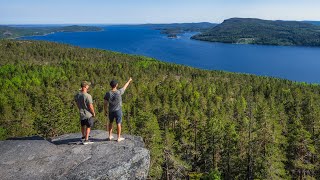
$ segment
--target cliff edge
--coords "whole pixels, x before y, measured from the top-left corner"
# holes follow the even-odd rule
[[[63,135],[49,141],[37,136],[11,139],[0,142],[0,179],[4,180],[9,179],[146,179],[148,174],[150,162],[150,154],[148,150],[144,148],[144,144],[141,137],[126,135],[122,135],[127,139],[121,142],[111,141],[106,141],[106,131],[99,130],[95,130],[90,133],[91,139],[94,143],[87,145],[79,145],[81,134],[77,133]]]

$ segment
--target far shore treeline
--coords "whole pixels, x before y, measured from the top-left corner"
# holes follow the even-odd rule
[[[222,23],[218,25],[199,34],[193,36],[192,39],[214,42],[246,44],[275,45],[288,46],[320,46],[320,27],[315,22],[301,21],[279,21],[266,20],[251,18],[230,18],[232,19],[227,19]]]
[[[86,49],[62,44],[34,41],[0,40],[0,82],[2,91],[0,95],[0,136],[2,140],[12,137],[39,135],[48,138],[71,132],[80,132],[78,111],[73,101],[74,94],[78,91],[81,80],[91,81],[92,85],[90,89],[97,115],[95,129],[105,129],[106,118],[103,114],[103,98],[111,79],[118,79],[120,87],[131,76],[134,80],[124,96],[124,104],[123,133],[142,136],[147,147],[151,152],[150,179],[157,179],[213,178],[232,179],[320,179],[320,86],[316,84],[297,83],[292,81],[266,77],[217,71],[201,70],[189,67],[161,62],[150,58],[94,49]]]
[[[14,26],[4,25],[0,25],[0,39],[11,39],[18,38],[24,36],[35,36],[46,35],[51,33],[62,32],[80,32],[97,31],[101,31],[104,29],[100,27],[90,26],[70,25],[71,26],[51,25],[19,25]]]

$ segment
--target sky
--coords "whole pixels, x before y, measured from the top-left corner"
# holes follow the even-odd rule
[[[320,0],[0,0],[0,24],[131,24],[154,23],[171,23],[194,22],[207,22],[220,23],[225,19],[234,17],[251,18],[257,18],[271,20],[309,20],[320,21]]]

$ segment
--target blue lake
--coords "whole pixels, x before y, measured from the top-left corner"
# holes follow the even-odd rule
[[[192,40],[190,38],[194,33],[186,33],[181,35],[176,39],[171,39],[157,31],[146,27],[136,26],[103,26],[106,31],[96,32],[55,33],[44,36],[35,36],[19,38],[21,39],[44,40],[70,44],[88,48],[96,48],[109,50],[132,54],[144,55],[168,62],[186,65],[202,69],[217,70],[245,73],[282,78],[296,81],[312,83],[320,83],[320,48],[308,47],[265,46],[215,43]]]

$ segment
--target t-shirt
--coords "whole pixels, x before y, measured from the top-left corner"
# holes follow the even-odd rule
[[[80,120],[83,120],[88,119],[93,116],[90,111],[89,106],[91,104],[93,104],[92,96],[91,95],[87,93],[80,92],[75,95],[74,99],[78,105],[80,113]]]
[[[121,110],[122,104],[122,96],[120,95],[123,95],[125,90],[123,89],[125,88],[121,88],[121,89],[114,91],[110,91],[105,94],[104,99],[108,101],[109,103],[109,112],[114,112],[120,110]]]

